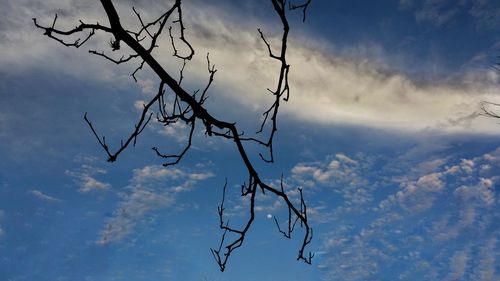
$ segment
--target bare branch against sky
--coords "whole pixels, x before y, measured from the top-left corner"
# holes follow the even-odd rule
[[[121,141],[117,149],[113,149],[106,138],[100,134],[85,112],[84,119],[100,145],[107,155],[109,162],[115,162],[120,154],[131,145],[135,146],[141,133],[153,120],[167,127],[180,123],[189,128],[184,147],[179,153],[163,153],[156,146],[151,149],[164,160],[164,167],[177,165],[191,148],[196,125],[202,126],[206,136],[223,138],[234,142],[235,148],[247,170],[248,180],[241,184],[241,196],[248,198],[248,217],[241,228],[234,228],[224,216],[227,181],[223,188],[222,202],[218,208],[220,228],[223,232],[219,246],[211,251],[222,272],[225,268],[229,258],[234,251],[242,245],[249,230],[254,222],[257,193],[271,193],[283,202],[288,210],[287,225],[283,228],[276,217],[274,219],[280,233],[288,239],[296,227],[303,228],[303,238],[296,258],[310,264],[313,254],[305,250],[312,240],[313,234],[307,214],[307,208],[303,196],[302,189],[298,189],[300,199],[294,200],[288,196],[283,187],[283,177],[278,187],[265,182],[253,164],[247,146],[252,143],[264,147],[268,153],[258,153],[261,160],[267,163],[274,163],[273,141],[278,127],[278,113],[282,101],[288,101],[290,93],[289,78],[290,65],[287,61],[287,45],[290,27],[287,15],[288,11],[298,10],[302,12],[302,21],[306,20],[306,12],[312,0],[294,3],[283,0],[271,0],[271,7],[281,23],[282,32],[279,44],[273,44],[266,36],[266,31],[258,29],[258,35],[267,48],[269,57],[279,63],[275,88],[267,89],[273,97],[273,103],[262,113],[262,122],[255,136],[248,136],[238,129],[235,123],[219,119],[206,109],[205,102],[217,70],[207,53],[206,58],[208,81],[201,90],[190,91],[183,83],[185,67],[194,56],[196,47],[192,46],[185,33],[186,27],[183,20],[184,8],[181,0],[176,0],[156,18],[148,19],[141,15],[141,11],[134,7],[130,7],[137,20],[137,27],[133,29],[125,28],[120,19],[120,15],[112,0],[100,0],[110,25],[97,22],[88,24],[85,20],[80,20],[77,26],[71,29],[58,28],[58,14],[55,15],[51,24],[46,25],[33,19],[35,26],[44,31],[44,35],[68,47],[80,48],[99,33],[112,37],[108,43],[110,51],[90,49],[89,53],[103,58],[115,64],[135,63],[136,67],[130,75],[137,82],[137,74],[147,66],[155,73],[159,81],[157,93],[147,102],[143,104],[142,112],[130,135]],[[159,48],[158,41],[165,32],[170,38],[173,58],[182,62],[178,80],[174,78],[174,74],[166,70],[152,52]]]

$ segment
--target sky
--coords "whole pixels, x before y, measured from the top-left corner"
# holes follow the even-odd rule
[[[0,0],[0,233],[0,280],[125,280],[198,280],[203,281],[246,280],[327,280],[344,281],[371,280],[459,280],[492,281],[500,279],[500,123],[481,114],[482,101],[500,103],[500,72],[493,69],[500,53],[500,2],[493,0],[454,0],[312,1],[304,23],[299,14],[289,14],[291,28],[287,57],[290,64],[290,101],[281,105],[275,144],[275,164],[260,162],[258,154],[263,148],[248,146],[251,158],[263,179],[277,187],[281,176],[288,194],[296,194],[296,188],[302,187],[315,237],[308,249],[315,254],[311,265],[296,261],[302,232],[299,228],[290,240],[283,238],[270,217],[287,220],[283,203],[268,194],[257,196],[256,219],[242,247],[233,253],[225,272],[221,273],[209,250],[220,242],[217,209],[227,179],[226,211],[231,224],[244,223],[249,203],[239,195],[239,185],[248,177],[233,143],[196,131],[191,150],[177,166],[165,168],[150,147],[167,152],[180,151],[189,133],[184,125],[165,127],[152,122],[139,138],[137,145],[126,150],[115,163],[106,163],[106,156],[83,119],[85,112],[113,148],[132,131],[144,103],[156,93],[158,81],[149,69],[139,72],[136,83],[130,75],[140,62],[117,66],[86,51],[94,49],[109,51],[109,38],[100,34],[78,49],[67,48],[46,37],[33,25],[32,17],[49,26],[57,12],[59,28],[71,28],[80,21],[107,23],[102,7],[95,1],[55,0]],[[279,68],[270,58],[256,28],[263,30],[272,46],[276,46],[281,27],[268,0],[185,1],[183,12],[187,36],[197,53],[185,68],[183,85],[191,92],[203,87],[208,80],[206,53],[218,69],[206,103],[207,109],[220,119],[234,122],[249,135],[259,129],[261,114],[273,101],[266,88],[274,86]],[[130,6],[135,6],[144,18],[152,19],[168,8],[169,0],[115,1],[123,23],[132,29],[138,25]],[[182,63],[173,58],[169,35],[165,33],[154,56],[176,78]]]

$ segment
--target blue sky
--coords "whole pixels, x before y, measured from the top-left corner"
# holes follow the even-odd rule
[[[131,130],[143,103],[157,90],[156,78],[147,70],[140,72],[137,84],[129,77],[136,64],[118,67],[87,53],[88,49],[105,47],[109,38],[99,36],[79,49],[64,48],[34,28],[31,17],[49,25],[57,11],[61,27],[71,27],[80,19],[105,22],[100,4],[70,0],[0,0],[0,178],[0,280],[309,280],[470,280],[491,281],[500,279],[500,126],[497,121],[480,115],[480,101],[500,102],[500,73],[491,68],[500,52],[500,2],[492,0],[315,1],[311,4],[306,23],[302,23],[299,15],[291,16],[292,29],[289,48],[291,99],[282,106],[275,146],[276,163],[269,165],[258,160],[259,147],[249,147],[259,172],[268,182],[277,184],[282,173],[287,191],[292,195],[297,187],[303,188],[315,237],[309,249],[316,253],[311,266],[296,261],[300,232],[291,240],[283,239],[268,215],[286,218],[282,203],[267,194],[258,196],[256,221],[243,246],[234,253],[225,272],[221,274],[208,249],[219,246],[218,211],[223,183],[228,180],[227,212],[232,223],[244,220],[246,203],[238,194],[239,184],[246,179],[245,171],[232,143],[196,132],[192,149],[179,165],[165,169],[150,147],[157,146],[165,151],[177,151],[186,139],[186,127],[165,128],[151,123],[134,147],[127,150],[116,163],[109,163],[82,118],[85,111],[113,146]],[[198,53],[186,68],[184,85],[193,91],[207,83],[205,55],[208,51],[218,70],[206,106],[219,118],[235,122],[248,133],[258,130],[260,114],[270,102],[266,89],[274,84],[277,67],[266,56],[266,50],[256,30],[259,26],[273,43],[280,30],[268,1],[186,1],[184,11],[188,37]],[[154,55],[176,76],[180,63],[172,59],[169,39],[166,35],[160,42],[163,48]],[[164,1],[133,1],[144,17],[152,17],[163,9]],[[119,1],[124,24],[136,25],[129,1]]]

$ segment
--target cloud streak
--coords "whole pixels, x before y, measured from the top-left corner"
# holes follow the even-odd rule
[[[458,78],[420,83],[401,73],[387,71],[375,60],[364,57],[350,58],[319,47],[321,39],[308,38],[303,40],[290,40],[289,59],[292,66],[290,76],[292,91],[291,101],[282,108],[286,117],[311,124],[345,124],[395,130],[411,131],[432,130],[442,132],[499,133],[494,121],[479,117],[479,105],[482,100],[499,101],[500,75],[494,71],[482,70],[470,70]],[[188,6],[190,12],[186,14],[186,21],[189,25],[188,36],[199,54],[209,52],[218,69],[214,91],[217,99],[226,99],[244,106],[257,116],[271,100],[264,88],[273,86],[278,65],[267,57],[265,45],[259,39],[252,22],[234,22],[227,16],[217,17],[210,13],[223,14],[215,9],[204,9],[204,4]],[[39,56],[49,58],[57,55],[63,47],[57,48],[48,45],[46,38],[34,37],[33,32],[15,37],[18,26],[14,25],[12,29],[3,30],[3,36],[10,38],[12,47],[0,45],[2,49],[11,55],[3,56],[13,61],[0,63],[4,69],[13,63],[29,66],[31,61],[18,60],[18,56],[33,52]],[[65,71],[72,74],[79,69],[96,69],[96,72],[85,71],[99,77],[108,77],[111,83],[117,79],[121,84],[129,68],[123,68],[117,72],[115,67],[105,66],[97,59],[78,60],[86,65],[60,65],[60,59],[52,59],[44,67],[68,67],[75,70]],[[199,55],[187,66],[186,79],[199,85],[207,79],[205,55]],[[170,40],[167,35],[159,42],[167,51],[156,54],[170,71],[177,73],[178,62],[173,62],[169,52]],[[96,19],[102,16],[98,7],[89,6],[84,7],[85,18]],[[156,3],[150,3],[142,12],[144,17],[152,17],[161,6]],[[23,17],[18,8],[8,5],[11,10],[6,19],[10,23]],[[9,53],[13,46],[26,45],[34,39],[41,44],[29,44],[30,49],[37,45],[36,50],[17,48],[15,53]],[[277,42],[272,36],[273,28],[269,23],[262,23],[264,32],[269,35],[270,42]],[[130,26],[137,24],[131,13],[129,17],[124,16],[123,21]],[[51,3],[44,3],[40,14],[50,14]],[[151,89],[151,79],[144,73],[141,82]],[[67,22],[78,16],[70,12],[67,16]],[[90,75],[78,72],[84,77]],[[164,131],[168,135],[173,135],[168,131]]]
[[[102,191],[107,190],[112,188],[111,184],[96,179],[96,176],[100,174],[105,174],[108,172],[105,170],[100,168],[94,167],[88,164],[82,164],[80,168],[75,170],[66,170],[65,174],[73,178],[76,184],[80,187],[78,191],[85,193],[96,191]]]
[[[164,209],[172,206],[175,202],[177,193],[189,191],[198,183],[214,176],[211,172],[189,172],[176,168],[165,168],[161,166],[153,165],[148,165],[133,171],[133,175],[130,181],[130,185],[126,187],[127,192],[119,194],[122,198],[113,214],[107,221],[105,227],[101,230],[97,244],[103,245],[121,242],[135,230],[137,224],[141,223],[145,216],[156,210]]]
[[[39,190],[30,190],[29,193],[30,194],[36,198],[42,201],[48,202],[50,203],[61,202],[61,200],[59,199],[48,195]]]
[[[107,222],[105,228],[101,231],[99,241],[98,239],[97,244],[104,245],[121,241],[129,234],[133,231],[136,225],[144,216],[144,215],[153,210],[167,207],[172,204],[174,200],[171,194],[165,192],[160,194],[156,191],[146,187],[140,186],[132,186],[130,192],[119,205],[118,209],[114,211],[113,215]]]

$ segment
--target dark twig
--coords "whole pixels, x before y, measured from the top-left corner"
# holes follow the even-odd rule
[[[311,0],[308,0],[301,4],[291,4],[293,3],[289,2],[289,9],[292,10],[298,9],[302,9],[303,15],[303,22],[305,22],[306,18],[306,16],[307,10],[311,2]]]
[[[500,104],[491,102],[484,101],[481,103],[482,115],[485,116],[495,118],[500,118],[500,114],[491,109],[492,107],[499,108],[500,108]]]

